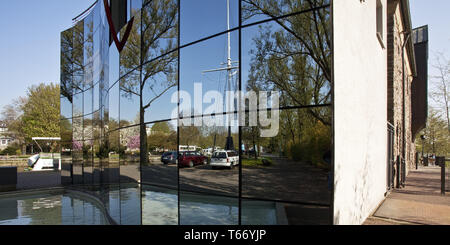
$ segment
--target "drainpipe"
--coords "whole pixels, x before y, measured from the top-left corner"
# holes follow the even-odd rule
[[[406,110],[406,102],[405,98],[406,90],[406,85],[405,64],[405,48],[408,42],[411,35],[411,32],[407,31],[402,32],[402,34],[406,34],[406,37],[402,46],[402,81],[403,85],[402,90],[402,123],[402,157],[401,162],[402,164],[406,164],[405,160],[406,158],[406,124],[405,126],[406,120],[406,114],[405,116]],[[401,172],[402,176],[406,173]],[[406,165],[405,168],[406,170]]]

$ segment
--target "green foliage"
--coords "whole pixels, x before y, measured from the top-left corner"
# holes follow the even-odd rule
[[[96,153],[96,157],[102,159],[106,159],[110,156],[109,155],[110,150],[107,143],[105,144],[101,144],[97,152]]]
[[[32,137],[60,137],[60,101],[59,86],[52,83],[50,84],[41,84],[37,86],[33,86],[29,88],[27,94],[28,100],[21,108],[23,112],[21,119],[22,131],[27,142],[31,142]]]
[[[9,146],[2,151],[1,150],[0,155],[20,155],[21,153],[21,151],[19,147],[15,145],[11,145],[13,146]]]
[[[319,122],[317,122],[316,126],[303,133],[303,139],[296,143],[290,142],[286,147],[286,151],[291,159],[298,161],[302,161],[307,162],[315,166],[329,168],[328,164],[324,162],[323,158],[326,152],[330,150],[331,144],[331,135],[330,128],[325,126]]]
[[[160,123],[155,123],[152,127],[152,133],[163,133],[168,134],[166,133],[171,133],[173,130],[169,124],[168,122],[158,122]]]
[[[416,135],[415,143],[417,152],[422,152],[422,146],[425,154],[430,153],[435,154],[439,156],[450,156],[450,135],[448,129],[446,120],[439,113],[439,112],[431,108],[429,111],[428,116],[427,124],[426,128]],[[421,135],[425,135],[425,139],[422,142]]]
[[[248,167],[260,167],[269,166],[273,164],[273,163],[272,159],[265,157],[256,159],[252,158],[243,158],[241,161],[243,166]]]

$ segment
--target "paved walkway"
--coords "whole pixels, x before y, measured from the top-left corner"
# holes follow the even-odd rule
[[[367,225],[402,225],[406,224],[417,225],[450,225],[450,194],[447,189],[445,197],[440,194],[440,167],[423,167],[418,170],[411,170],[406,180],[406,187],[402,189],[396,189],[391,192],[372,217],[369,217],[364,224]],[[447,181],[449,178],[449,173],[447,170]]]

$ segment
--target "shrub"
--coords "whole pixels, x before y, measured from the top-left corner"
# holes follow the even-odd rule
[[[328,164],[324,162],[323,158],[325,153],[330,150],[331,144],[331,135],[329,127],[325,126],[320,123],[316,123],[314,127],[304,131],[300,141],[295,143],[290,142],[285,146],[288,154],[287,153],[288,157],[296,161],[302,161],[306,162],[315,166],[329,168]]]
[[[20,149],[16,146],[8,146],[8,147],[4,149],[1,153],[1,155],[20,155],[21,153]]]

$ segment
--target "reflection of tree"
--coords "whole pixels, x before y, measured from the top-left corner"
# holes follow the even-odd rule
[[[82,91],[82,87],[84,79],[84,41],[85,43],[84,34],[84,21],[79,21],[73,28],[73,45],[71,61],[72,67],[72,86],[74,93],[78,93]]]
[[[331,103],[331,35],[330,8],[328,7],[274,20],[272,25],[265,25],[260,27],[259,32],[253,39],[253,47],[250,52],[251,58],[247,89],[257,91],[267,91],[276,90],[281,92],[280,106],[303,106],[327,104]],[[243,142],[250,145],[262,145],[265,151],[282,154],[291,158],[317,164],[322,162],[322,156],[331,146],[331,112],[329,107],[309,107],[304,109],[284,110],[280,115],[280,131],[278,136],[268,139],[260,139],[258,133],[258,127],[243,129]],[[318,7],[329,4],[329,0],[304,0],[288,1],[266,0],[243,0],[243,17],[245,21],[257,16],[268,18],[273,18]]]
[[[180,131],[179,135],[180,145],[193,146],[199,146],[197,145],[200,141],[201,133],[198,127],[192,126],[188,126],[184,127],[180,127]]]
[[[215,147],[224,147],[226,144],[226,139],[228,135],[228,127],[210,127],[203,125],[205,126],[198,127],[192,126],[188,126],[180,127],[179,140],[180,145],[193,146],[197,146],[203,149]],[[232,133],[233,141],[238,142],[238,133]]]
[[[254,38],[254,48],[251,52],[252,60],[248,84],[248,89],[261,90],[280,90],[282,94],[281,105],[294,105],[299,106],[329,103],[331,96],[330,82],[331,78],[331,53],[329,8],[300,14],[281,19],[275,20],[280,29],[274,32],[270,27],[260,28],[261,34]],[[243,11],[244,20],[260,14],[267,17],[275,17],[329,3],[325,0],[280,1],[272,0],[244,0]],[[331,125],[331,118],[325,109],[309,108],[309,113],[326,125]]]
[[[67,98],[70,103],[73,103],[72,90],[73,62],[72,56],[73,42],[73,29],[68,30],[61,33],[61,80],[60,78],[61,95]]]
[[[159,149],[164,151],[167,150],[176,150],[177,146],[177,133],[171,126],[168,122],[159,122],[161,123],[156,123],[152,126],[151,130],[151,134],[148,136],[147,141],[149,150],[154,150]]]
[[[131,98],[135,96],[139,98],[140,112],[140,137],[141,147],[140,149],[141,159],[144,163],[148,163],[147,144],[147,135],[145,123],[145,114],[147,110],[156,100],[162,96],[169,90],[177,85],[177,52],[172,52],[176,47],[176,43],[178,32],[177,0],[154,0],[147,5],[138,13],[134,13],[135,21],[136,25],[132,29],[127,44],[121,54],[120,58],[121,74],[130,73],[121,82],[120,86],[123,93],[123,97]],[[144,66],[140,67],[144,62],[152,60]],[[154,59],[163,54],[168,54],[164,56],[156,59]],[[138,72],[131,72],[136,67]]]

